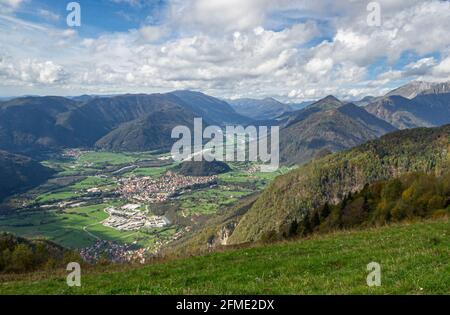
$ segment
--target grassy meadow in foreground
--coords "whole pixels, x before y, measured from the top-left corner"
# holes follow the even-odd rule
[[[0,284],[0,293],[5,294],[450,294],[450,222],[445,219],[359,231],[341,232],[324,236],[316,236],[309,239],[228,251],[196,257],[171,260],[140,267],[124,266],[97,267],[82,275],[82,286],[78,288],[68,288],[63,275],[48,279],[40,279],[35,276],[32,280],[25,278],[16,282],[7,282]],[[381,264],[382,286],[369,288],[366,283],[367,272],[366,265],[373,261]]]

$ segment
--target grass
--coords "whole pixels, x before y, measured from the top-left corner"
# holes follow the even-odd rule
[[[72,208],[68,208],[63,211],[53,211],[31,212],[21,214],[11,215],[5,218],[0,218],[0,231],[4,231],[30,238],[34,238],[38,237],[47,239],[69,248],[82,248],[92,245],[97,239],[89,233],[89,232],[101,239],[117,241],[123,243],[132,243],[136,240],[138,245],[145,247],[154,245],[159,235],[159,231],[141,232],[121,231],[104,226],[100,223],[109,216],[104,211],[108,206],[122,204],[119,202],[114,203],[101,204]],[[170,235],[164,236],[166,240]]]
[[[180,198],[181,202],[180,207],[184,214],[187,215],[214,214],[224,207],[228,206],[238,201],[239,198],[251,194],[252,190],[243,188],[228,190],[226,186],[218,186],[218,187],[199,190],[185,195]]]
[[[0,293],[5,294],[434,294],[450,294],[450,223],[447,219],[439,221],[431,221],[359,231],[340,232],[323,236],[316,236],[310,239],[228,251],[195,257],[171,260],[141,267],[119,266],[95,268],[82,274],[82,286],[78,288],[69,288],[65,282],[64,271],[60,271],[60,275],[52,278],[44,279],[31,276],[29,281],[24,280],[0,284]],[[382,283],[380,287],[369,288],[366,283],[367,272],[366,267],[369,262],[377,262],[381,265]]]
[[[60,201],[74,198],[79,196],[76,191],[66,190],[61,190],[63,191],[56,192],[46,193],[39,196],[36,199],[37,202],[44,203],[51,201],[53,202],[56,201]]]
[[[138,168],[128,173],[128,176],[132,175],[136,176],[149,177],[159,177],[163,175],[170,168],[166,166],[163,167],[148,167]]]
[[[92,176],[91,176],[71,186],[72,189],[76,190],[80,190],[84,189],[86,190],[94,187],[98,187],[110,185],[115,183],[115,181],[110,178],[103,178]]]
[[[82,164],[91,164],[96,166],[107,165],[118,165],[130,163],[134,163],[137,159],[135,157],[121,153],[103,152],[87,152],[79,157],[78,162]]]

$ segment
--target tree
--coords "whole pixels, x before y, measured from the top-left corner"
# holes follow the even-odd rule
[[[321,221],[320,220],[319,211],[315,210],[312,215],[311,220],[311,227],[313,230],[320,225]]]
[[[319,213],[320,221],[322,222],[330,215],[331,211],[331,209],[327,201],[321,208]]]
[[[12,253],[11,258],[10,265],[8,266],[11,271],[18,272],[23,272],[31,270],[33,266],[33,253],[32,251],[27,245],[23,244],[18,244]]]

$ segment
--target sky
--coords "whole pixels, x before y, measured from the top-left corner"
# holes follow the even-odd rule
[[[343,99],[357,99],[369,95],[377,96],[412,80],[435,81],[450,81],[450,2],[439,0],[316,0],[79,0],[81,26],[69,26],[67,22],[69,0],[0,0],[0,96],[144,93],[164,92],[183,89],[197,90],[220,98],[256,98],[273,97],[286,102],[300,102],[319,98],[332,94]],[[379,13],[379,23],[375,23]]]

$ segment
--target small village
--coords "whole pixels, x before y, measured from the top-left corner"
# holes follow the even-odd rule
[[[201,186],[214,185],[217,179],[217,176],[198,176],[200,177],[178,175],[170,171],[161,177],[156,179],[149,177],[136,177],[121,179],[120,182],[119,193],[126,199],[146,203],[161,203],[166,201],[177,194],[182,192],[182,190]]]
[[[121,263],[136,262],[142,264],[146,262],[147,254],[149,250],[148,248],[138,248],[133,244],[128,244],[124,245],[116,242],[103,240],[98,240],[96,243],[89,247],[85,248],[80,251],[80,255],[85,262],[92,263],[96,263],[102,259],[108,260],[113,263]]]

